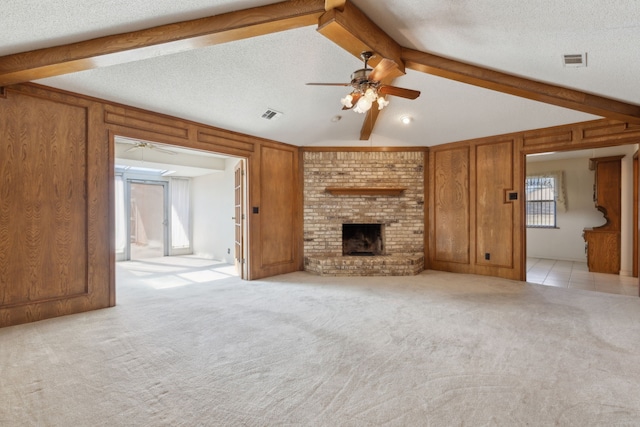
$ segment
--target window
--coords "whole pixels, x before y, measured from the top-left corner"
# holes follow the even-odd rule
[[[540,228],[556,228],[556,178],[552,176],[530,176],[526,178],[525,186],[526,200],[526,226]]]

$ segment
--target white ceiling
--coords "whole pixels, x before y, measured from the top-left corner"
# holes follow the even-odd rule
[[[346,88],[306,86],[306,82],[348,82],[353,71],[361,66],[360,61],[317,32],[313,26],[189,51],[37,81],[44,84],[252,135],[301,146],[428,146],[466,139],[595,119],[595,116],[524,99],[409,70],[393,84],[423,92],[415,102],[390,96],[390,105],[381,113],[370,141],[358,140],[363,117],[351,111],[342,112],[340,102]],[[636,0],[539,0],[528,2],[508,0],[471,1],[415,0],[376,1],[352,0],[366,14],[401,45],[493,69],[640,105],[640,85],[636,84],[640,63],[640,9]],[[39,0],[3,0],[3,24],[0,28],[0,55],[9,54],[268,4],[275,1],[194,0],[177,2],[173,0],[105,0],[101,1],[69,0],[46,2]],[[562,54],[588,53],[587,68],[564,68]],[[269,121],[260,117],[268,107],[284,113],[280,119]],[[399,122],[400,115],[412,115],[413,121],[407,127]],[[343,116],[339,122],[330,121],[337,115]]]

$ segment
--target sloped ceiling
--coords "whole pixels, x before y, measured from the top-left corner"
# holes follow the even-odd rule
[[[307,82],[349,82],[351,73],[362,66],[358,59],[316,31],[315,25],[301,28],[39,80],[38,83],[167,114],[239,132],[300,146],[430,146],[454,141],[594,119],[599,117],[409,70],[392,84],[422,91],[421,97],[413,101],[390,96],[390,105],[381,113],[369,141],[358,140],[363,116],[351,111],[341,111],[340,98],[348,92],[342,87],[305,86]],[[636,75],[640,67],[640,9],[635,1],[542,0],[534,2],[514,2],[510,0],[465,1],[419,0],[400,0],[392,2],[353,0],[354,4],[401,46],[528,78],[639,105],[640,93]],[[274,3],[270,1],[195,0],[186,2],[167,0],[85,2],[81,0],[46,2],[33,0],[3,1],[4,17],[0,32],[0,55],[6,55]],[[571,69],[562,65],[562,55],[587,52],[588,67]],[[267,108],[284,113],[279,119],[269,121],[260,117]],[[399,118],[407,114],[413,119],[409,125],[402,125]]]

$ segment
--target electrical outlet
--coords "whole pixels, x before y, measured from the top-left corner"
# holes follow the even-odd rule
[[[490,260],[490,253],[485,253],[484,258],[485,256],[485,260]]]
[[[230,254],[231,252],[230,248],[228,248],[227,253]]]

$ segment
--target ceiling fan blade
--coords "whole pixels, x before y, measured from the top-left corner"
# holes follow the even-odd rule
[[[352,84],[348,83],[306,83],[306,85],[310,85],[327,86],[349,86]]]
[[[126,152],[134,151],[139,149],[142,148],[141,146],[137,145],[134,146],[126,150]]]
[[[386,58],[383,58],[368,76],[368,80],[376,81],[380,81],[384,79],[387,75],[397,67],[395,62]]]
[[[420,95],[420,91],[391,86],[383,85],[378,89],[378,93],[382,95],[390,95],[397,96],[409,99],[416,99]]]
[[[160,152],[166,154],[173,155],[177,155],[178,153],[173,151],[157,147],[158,146],[150,146],[149,148],[153,149],[155,151]]]

